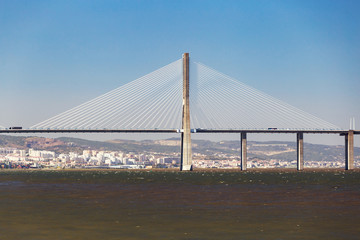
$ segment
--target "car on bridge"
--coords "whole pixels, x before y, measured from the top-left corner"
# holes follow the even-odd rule
[[[21,130],[23,128],[21,127],[13,126],[15,127],[9,127],[9,129],[16,130]]]

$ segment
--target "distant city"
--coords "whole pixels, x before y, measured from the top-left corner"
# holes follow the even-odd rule
[[[59,139],[32,137],[20,137],[0,136],[0,169],[11,168],[31,168],[68,169],[75,168],[99,168],[132,169],[171,168],[179,168],[180,160],[180,153],[177,149],[180,143],[178,139],[150,141],[135,141],[117,140],[106,142],[97,142],[80,139],[73,139],[69,138]],[[239,144],[235,141],[213,142],[201,140],[194,140],[193,145],[194,150],[193,157],[193,168],[212,168],[235,169],[240,167]],[[294,143],[280,142],[249,142],[247,168],[296,168],[296,148]],[[331,146],[308,144],[305,148],[305,168],[345,168],[343,146]],[[355,148],[355,167],[360,167],[359,148]],[[115,148],[124,148],[119,151]]]

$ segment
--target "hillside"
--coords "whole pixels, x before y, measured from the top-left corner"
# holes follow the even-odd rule
[[[53,139],[54,138],[32,137],[0,135],[0,148],[9,147],[11,148],[26,149],[32,148],[42,150],[55,151],[56,153],[81,152],[86,149],[92,149],[108,151],[118,151],[140,153],[152,152],[163,153],[169,153],[180,152],[180,139],[176,138],[161,140],[146,140],[140,141],[115,139],[108,141],[94,141],[77,138],[62,137]],[[248,142],[248,157],[268,160],[272,159],[287,160],[296,159],[296,146],[295,142],[288,142],[271,141],[267,142]],[[202,154],[209,156],[213,159],[221,159],[221,155],[239,155],[240,149],[240,145],[239,141],[227,141],[215,142],[204,140],[193,140],[193,152]],[[344,159],[344,146],[332,146],[304,143],[304,158],[316,161],[332,161]],[[359,159],[360,153],[360,148],[355,148],[355,157]]]

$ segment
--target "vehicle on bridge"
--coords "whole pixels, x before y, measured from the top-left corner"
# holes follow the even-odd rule
[[[13,126],[15,127],[9,127],[9,129],[15,130],[19,130],[23,128],[21,127]]]

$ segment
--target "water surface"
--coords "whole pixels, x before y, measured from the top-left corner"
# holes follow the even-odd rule
[[[95,171],[49,171],[0,171],[0,239],[360,239],[360,171],[329,170],[300,172],[289,170],[259,171],[209,171],[189,172],[167,171]]]

